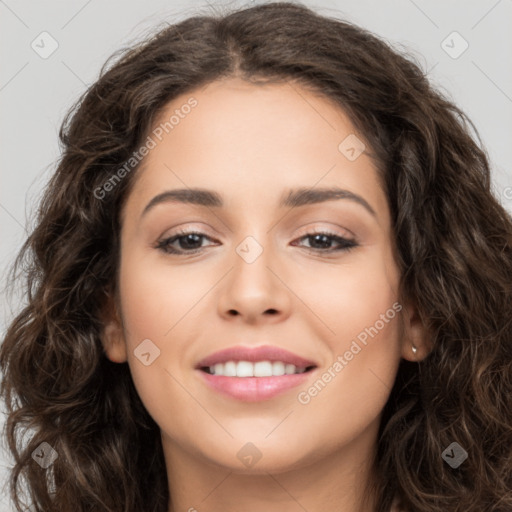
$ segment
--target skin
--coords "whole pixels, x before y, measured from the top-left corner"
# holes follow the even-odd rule
[[[162,114],[162,121],[193,96],[199,103],[147,156],[121,214],[121,256],[119,274],[119,302],[113,300],[113,312],[106,320],[102,339],[107,357],[116,363],[128,362],[137,391],[150,414],[160,426],[171,496],[168,512],[205,511],[285,512],[338,510],[346,512],[371,512],[376,503],[362,507],[363,486],[370,477],[381,413],[390,393],[401,358],[418,361],[427,355],[424,331],[412,304],[401,304],[403,309],[371,338],[331,381],[305,405],[296,398],[322,376],[365,328],[374,325],[398,300],[399,273],[393,254],[393,238],[386,196],[378,182],[375,164],[365,152],[352,162],[338,150],[339,143],[356,130],[340,108],[294,84],[256,85],[229,78],[175,98]],[[262,402],[243,402],[220,394],[206,386],[194,368],[198,361],[215,351],[236,345],[278,345],[318,364],[305,384]],[[355,201],[344,199],[292,208],[278,208],[278,200],[289,188],[338,186],[362,196],[375,211],[375,217]],[[226,206],[215,208],[172,202],[159,204],[141,218],[146,203],[164,190],[195,187],[210,189],[222,194]],[[193,256],[166,254],[155,246],[159,240],[175,235],[178,228],[199,230],[206,235],[187,247],[186,240],[173,242],[174,249],[201,248]],[[323,245],[304,236],[314,230],[328,230],[360,244],[349,251],[328,252],[321,247],[339,247],[335,240]],[[250,265],[235,250],[248,235],[253,236],[264,250]],[[147,338],[161,351],[159,357],[146,367],[134,354],[135,348]],[[236,455],[249,442],[255,445],[262,457],[249,468]]]

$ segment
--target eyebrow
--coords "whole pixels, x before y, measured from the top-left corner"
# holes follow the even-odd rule
[[[280,198],[279,207],[290,207],[292,208],[334,200],[345,199],[353,201],[362,206],[372,215],[376,217],[376,212],[364,198],[348,190],[335,187],[328,188],[316,188],[312,189],[304,188],[291,189]],[[141,218],[157,205],[164,203],[184,203],[207,207],[220,208],[224,206],[224,202],[221,195],[214,191],[200,188],[187,188],[181,189],[167,190],[153,197],[143,210]]]

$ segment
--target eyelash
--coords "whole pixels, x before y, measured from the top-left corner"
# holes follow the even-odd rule
[[[189,235],[195,235],[212,239],[202,232],[192,230],[190,231],[182,230],[172,236],[161,240],[157,242],[156,248],[166,254],[171,254],[180,256],[187,255],[193,255],[203,250],[200,248],[189,250],[177,250],[170,247],[170,244]],[[342,245],[339,249],[318,249],[306,247],[309,251],[322,253],[347,252],[359,245],[355,240],[347,239],[327,230],[325,231],[321,231],[308,233],[299,238],[298,240],[314,237],[316,235],[323,235]]]

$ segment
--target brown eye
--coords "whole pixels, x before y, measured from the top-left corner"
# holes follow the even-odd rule
[[[326,232],[317,232],[313,233],[309,233],[298,239],[299,240],[307,239],[310,246],[306,248],[316,251],[325,252],[337,252],[350,250],[358,245],[355,241],[340,236],[334,233]],[[339,246],[336,248],[332,248],[331,245],[334,241]]]
[[[195,254],[201,250],[201,243],[204,238],[210,238],[202,232],[193,231],[185,232],[185,231],[159,241],[156,247],[165,253],[172,254]]]

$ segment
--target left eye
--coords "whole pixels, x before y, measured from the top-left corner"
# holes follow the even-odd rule
[[[321,247],[306,247],[306,248],[314,251],[327,252],[334,252],[347,251],[359,245],[355,240],[346,238],[330,232],[315,232],[313,233],[309,233],[298,239],[299,240],[307,239],[310,243],[317,244]],[[338,244],[338,248],[327,247],[325,246],[330,244],[334,242]]]
[[[203,238],[213,240],[203,233],[191,231],[189,232],[181,232],[171,237],[160,240],[157,245],[156,248],[168,254],[184,255],[185,254],[195,254],[201,250],[201,243]],[[327,232],[316,232],[309,233],[296,240],[307,239],[309,243],[315,245],[317,244],[321,247],[305,247],[315,252],[324,252],[322,253],[332,252],[347,251],[359,245],[353,240],[345,238],[333,233]],[[339,245],[339,248],[326,247],[326,245],[330,245],[333,241]],[[172,245],[178,242],[179,248]]]

